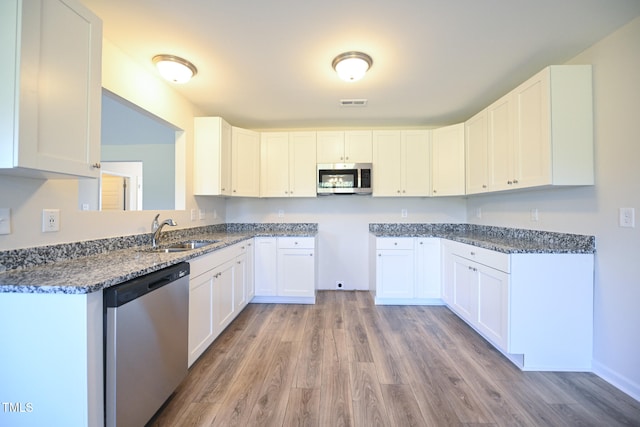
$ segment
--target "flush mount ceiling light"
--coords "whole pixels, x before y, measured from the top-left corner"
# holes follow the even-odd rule
[[[153,57],[152,60],[158,69],[163,78],[174,83],[182,84],[188,82],[191,78],[197,74],[197,68],[190,62],[182,58],[173,55],[161,54]]]
[[[332,66],[340,78],[346,81],[351,82],[356,81],[361,79],[372,65],[373,62],[371,57],[365,53],[352,51],[338,55],[333,61]]]

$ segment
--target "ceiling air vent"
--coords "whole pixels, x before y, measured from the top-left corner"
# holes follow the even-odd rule
[[[368,100],[366,99],[341,99],[340,102],[340,106],[345,107],[366,107],[367,105]]]

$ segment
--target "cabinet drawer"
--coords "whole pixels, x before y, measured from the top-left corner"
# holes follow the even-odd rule
[[[376,238],[376,249],[391,249],[389,250],[398,249],[414,249],[414,239],[410,237],[396,238],[388,238]]]
[[[194,278],[224,263],[230,256],[226,249],[221,249],[214,252],[197,257],[188,261],[190,265],[190,278]]]
[[[227,250],[229,254],[229,259],[234,258],[237,256],[245,254],[249,248],[251,244],[252,240],[247,240],[235,244],[224,250]]]
[[[466,259],[471,260],[495,269],[508,273],[510,272],[510,258],[509,254],[494,251],[487,249],[452,241],[447,241],[446,244],[450,251],[452,253]]]
[[[315,237],[279,237],[277,240],[277,244],[279,249],[315,249]]]

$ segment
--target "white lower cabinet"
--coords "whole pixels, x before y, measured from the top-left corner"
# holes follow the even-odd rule
[[[508,297],[509,275],[499,270],[468,260],[457,255],[452,255],[453,287],[451,308],[464,319],[475,323],[476,328],[502,350],[507,350],[508,326]]]
[[[373,282],[370,289],[375,289],[375,304],[381,305],[388,304],[394,305],[399,304],[413,305],[436,304],[442,304],[440,286],[440,238],[386,237],[377,237],[371,236],[370,247],[371,258],[370,262],[371,270],[370,277]]]
[[[249,273],[251,254],[249,242],[242,242],[189,261],[191,267],[189,301],[189,329],[188,346],[189,350],[188,363],[190,367],[216,338],[233,320],[247,304],[251,290]]]
[[[592,254],[506,254],[443,239],[442,249],[443,253],[443,299],[451,309],[523,370],[562,371],[589,371],[591,367],[593,320],[593,282],[594,260]]]
[[[265,303],[294,303],[315,304],[316,277],[317,272],[315,248],[315,237],[256,237],[255,242],[255,296],[252,302]]]

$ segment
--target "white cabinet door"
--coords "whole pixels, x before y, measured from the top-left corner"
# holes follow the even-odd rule
[[[478,307],[476,328],[481,332],[497,346],[506,352],[508,348],[509,308],[509,275],[501,271],[478,264],[474,266],[476,275],[477,291],[478,298],[477,301]]]
[[[289,132],[265,132],[261,134],[261,166],[260,193],[261,197],[285,197],[289,196]]]
[[[232,127],[232,196],[236,196],[259,197],[260,189],[260,133],[249,130]]]
[[[373,163],[374,171],[373,196],[393,197],[428,196],[430,191],[429,131],[425,130],[393,131],[373,131]]]
[[[384,131],[373,131],[373,196],[390,197],[402,196],[402,184],[401,180],[402,170],[402,162],[401,143],[402,139],[400,131]]]
[[[344,131],[317,131],[317,163],[345,163],[344,154]]]
[[[376,252],[376,298],[413,298],[414,294],[414,251],[410,249],[378,249]]]
[[[550,107],[550,85],[548,69],[531,78],[514,90],[515,118],[514,116],[515,136],[513,143],[514,150],[512,158],[514,179],[517,186],[528,187],[551,184],[552,180],[551,172]]]
[[[315,254],[313,249],[278,249],[277,272],[277,282],[278,296],[291,297],[314,297],[315,293],[315,262],[314,258]]]
[[[310,131],[306,132],[293,132],[289,133],[289,163],[288,167],[289,177],[289,197],[316,197],[317,193],[316,170],[317,172],[316,151],[316,132]]]
[[[39,0],[26,2],[4,1],[0,7],[0,26],[3,30],[3,39],[0,49],[3,59],[0,87],[0,151],[0,169],[28,175],[43,176],[71,175],[95,178],[99,176],[101,91],[102,21],[77,0]]]
[[[431,164],[430,153],[430,131],[426,130],[406,130],[401,132],[402,141],[401,148],[401,154],[402,158],[401,165],[401,181],[402,195],[416,197],[429,196],[430,192]]]
[[[255,283],[254,279],[255,265],[254,240],[252,239],[246,243],[246,261],[245,292],[247,303],[251,302],[255,294]]]
[[[189,367],[203,353],[214,340],[213,315],[213,275],[209,272],[190,279],[189,308],[189,329],[188,342],[189,354],[188,361]]]
[[[476,275],[474,268],[473,263],[456,255],[452,256],[453,291],[452,298],[452,308],[464,319],[475,325],[478,311],[478,293]]]
[[[231,126],[220,117],[195,117],[194,122],[194,167],[193,174],[195,195],[231,195]]]
[[[514,183],[513,160],[513,143],[514,135],[513,124],[514,120],[513,101],[512,95],[508,94],[495,102],[487,108],[489,167],[489,189],[492,191],[498,191],[513,188]]]
[[[362,130],[360,131],[345,131],[344,140],[344,163],[372,163],[372,132],[367,130]]]
[[[213,274],[213,306],[214,336],[219,335],[234,318],[236,313],[234,302],[234,269],[235,261],[231,260],[214,269]]]
[[[246,284],[247,276],[247,263],[246,254],[243,254],[235,258],[233,270],[233,290],[234,312],[234,318],[247,304]]]
[[[433,130],[432,151],[432,196],[439,196],[463,195],[465,191],[465,167],[464,163],[465,159],[464,148],[464,123],[458,124]]]
[[[371,131],[319,131],[317,134],[317,163],[372,163],[372,135]]]
[[[254,241],[254,272],[255,296],[277,296],[277,238],[273,237],[256,237]]]
[[[466,185],[466,194],[482,193],[488,191],[488,140],[487,117],[487,110],[485,109],[471,118],[465,123]]]
[[[415,238],[415,287],[414,294],[415,298],[430,298],[437,299],[441,298],[441,246],[439,238]]]

